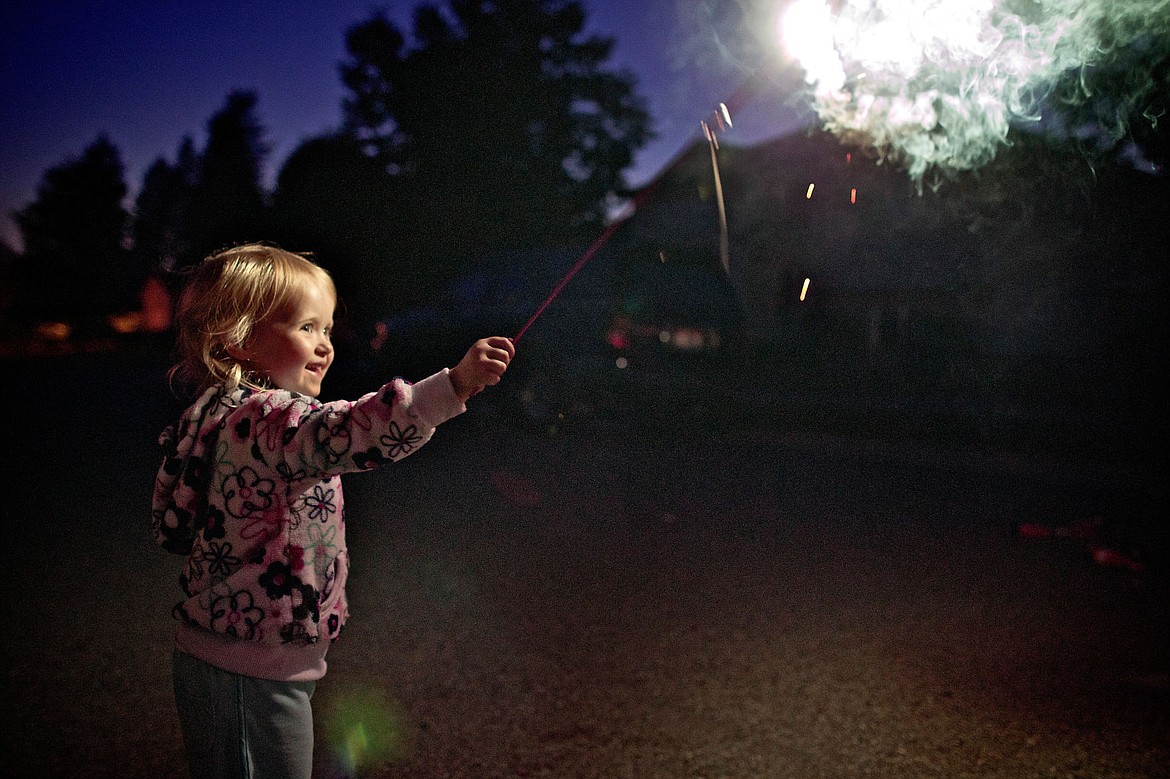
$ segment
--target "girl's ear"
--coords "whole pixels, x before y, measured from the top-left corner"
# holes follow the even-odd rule
[[[234,344],[230,344],[225,347],[225,350],[229,356],[240,362],[247,362],[250,358],[250,354],[242,345]]]

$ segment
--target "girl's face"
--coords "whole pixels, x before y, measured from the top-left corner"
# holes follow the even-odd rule
[[[251,367],[258,376],[266,377],[273,386],[312,397],[320,393],[322,381],[334,358],[331,336],[336,301],[331,293],[319,283],[314,282],[306,285],[304,293],[286,312],[272,316],[256,325],[244,351]]]

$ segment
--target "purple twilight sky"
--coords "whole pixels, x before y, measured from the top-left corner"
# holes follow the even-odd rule
[[[172,162],[180,142],[187,135],[203,146],[206,122],[233,89],[248,89],[259,94],[258,114],[271,149],[264,172],[269,186],[284,160],[300,141],[340,125],[343,90],[338,74],[346,29],[381,9],[409,36],[415,0],[256,0],[248,3],[208,0],[15,0],[0,7],[0,213],[0,238],[19,249],[19,234],[10,214],[33,200],[44,171],[78,155],[101,133],[106,133],[122,154],[131,203],[147,167],[160,156]],[[737,54],[732,37],[758,35],[765,18],[748,19],[735,0],[715,4],[697,0],[585,0],[587,31],[616,39],[611,68],[632,70],[649,107],[658,137],[642,150],[628,176],[633,185],[650,180],[681,147],[699,137],[701,122],[744,81],[748,68]],[[736,115],[726,143],[749,144],[786,133],[798,125],[792,77],[778,77]],[[778,73],[786,69],[778,45],[773,64]]]

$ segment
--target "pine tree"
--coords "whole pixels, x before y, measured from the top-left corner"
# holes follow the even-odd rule
[[[146,171],[136,203],[132,229],[133,244],[131,252],[135,268],[143,275],[173,271],[189,252],[189,242],[186,228],[188,215],[197,178],[199,159],[192,140],[188,137],[181,143],[175,165],[159,157]]]
[[[268,150],[263,138],[264,130],[255,115],[258,98],[253,92],[233,92],[228,96],[224,107],[209,120],[207,145],[201,156],[198,173],[187,215],[187,247],[181,265],[197,262],[208,254],[226,246],[266,238],[267,210],[261,180],[263,162]]]
[[[17,273],[28,294],[22,302],[23,314],[35,320],[65,320],[83,334],[101,330],[108,315],[135,308],[139,280],[128,265],[125,243],[128,216],[123,204],[127,191],[119,151],[104,134],[100,136],[77,159],[71,159],[45,172],[36,200],[16,215],[25,250]]]
[[[580,3],[563,0],[450,0],[449,14],[429,5],[417,9],[413,31],[419,47],[408,50],[402,33],[381,14],[351,29],[347,36],[348,58],[342,65],[343,81],[352,94],[344,103],[347,129],[377,155],[390,173],[403,179],[416,207],[406,216],[419,243],[458,253],[486,245],[512,246],[577,237],[594,232],[604,217],[607,196],[626,191],[623,172],[631,163],[634,151],[650,137],[649,120],[631,75],[603,69],[612,51],[613,40],[583,36],[585,13]]]

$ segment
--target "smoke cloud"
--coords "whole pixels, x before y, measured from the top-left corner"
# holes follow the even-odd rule
[[[927,172],[946,173],[974,169],[992,160],[1014,125],[1051,126],[1055,106],[1077,101],[1102,103],[1084,76],[1093,69],[1140,61],[1132,52],[1170,46],[1170,0],[837,0],[831,8],[824,0],[795,0],[780,17],[780,33],[803,69],[815,111],[822,125],[845,142],[870,148],[881,158],[903,166],[920,185]],[[1104,101],[1115,108],[1112,117],[1095,110],[1100,132],[1117,139],[1125,130],[1126,112],[1134,110],[1132,95],[1108,95]],[[1149,91],[1152,76],[1130,73],[1122,81],[1137,94]],[[1147,111],[1146,119],[1154,123],[1164,118]]]

